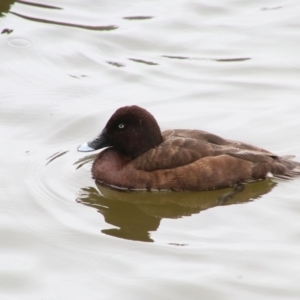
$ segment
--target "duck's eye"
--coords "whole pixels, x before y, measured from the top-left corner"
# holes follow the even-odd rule
[[[121,129],[125,128],[124,127],[124,124],[122,123],[121,123],[117,126]]]

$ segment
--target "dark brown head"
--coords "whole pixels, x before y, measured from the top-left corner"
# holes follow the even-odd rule
[[[148,150],[159,145],[162,141],[162,137],[160,129],[154,117],[146,110],[138,106],[127,106],[118,109],[111,117],[107,123],[101,134],[92,141],[79,147],[77,151],[91,151],[106,147],[111,146],[132,158],[136,157]]]

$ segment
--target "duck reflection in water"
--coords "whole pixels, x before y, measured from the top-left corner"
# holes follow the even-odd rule
[[[154,242],[151,238],[151,232],[156,231],[159,227],[161,219],[166,218],[175,219],[188,216],[199,213],[203,210],[217,206],[244,203],[257,199],[272,190],[277,184],[270,180],[264,180],[244,185],[240,184],[230,188],[199,192],[164,192],[156,193],[119,191],[97,184],[99,191],[93,187],[83,188],[77,200],[79,203],[96,208],[104,217],[107,223],[119,228],[102,229],[101,232],[108,235],[124,239],[148,242]]]

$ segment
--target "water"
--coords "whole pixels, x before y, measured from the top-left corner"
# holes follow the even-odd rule
[[[197,128],[266,148],[281,155],[294,154],[300,160],[299,48],[300,4],[296,1],[190,1],[47,1],[29,2],[1,0],[0,34],[0,134],[1,138],[0,263],[0,299],[201,299],[299,299],[300,229],[299,178],[292,181],[272,180],[248,185],[243,191],[222,202],[231,189],[206,193],[152,194],[130,195],[101,189],[103,196],[89,174],[92,158],[76,151],[77,146],[99,133],[112,113],[120,106],[134,104],[141,105],[155,115],[162,129],[179,128]]]

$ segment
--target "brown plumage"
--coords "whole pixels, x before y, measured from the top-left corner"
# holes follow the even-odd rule
[[[231,186],[238,183],[264,179],[270,173],[277,177],[290,178],[300,174],[300,163],[292,161],[289,157],[280,157],[266,150],[240,142],[228,140],[207,132],[199,130],[169,130],[162,132],[153,116],[146,110],[137,106],[127,106],[119,109],[114,113],[99,136],[92,141],[79,147],[78,151],[91,151],[106,147],[110,147],[99,153],[92,166],[92,174],[95,180],[110,186],[124,189],[171,190],[206,190]]]

